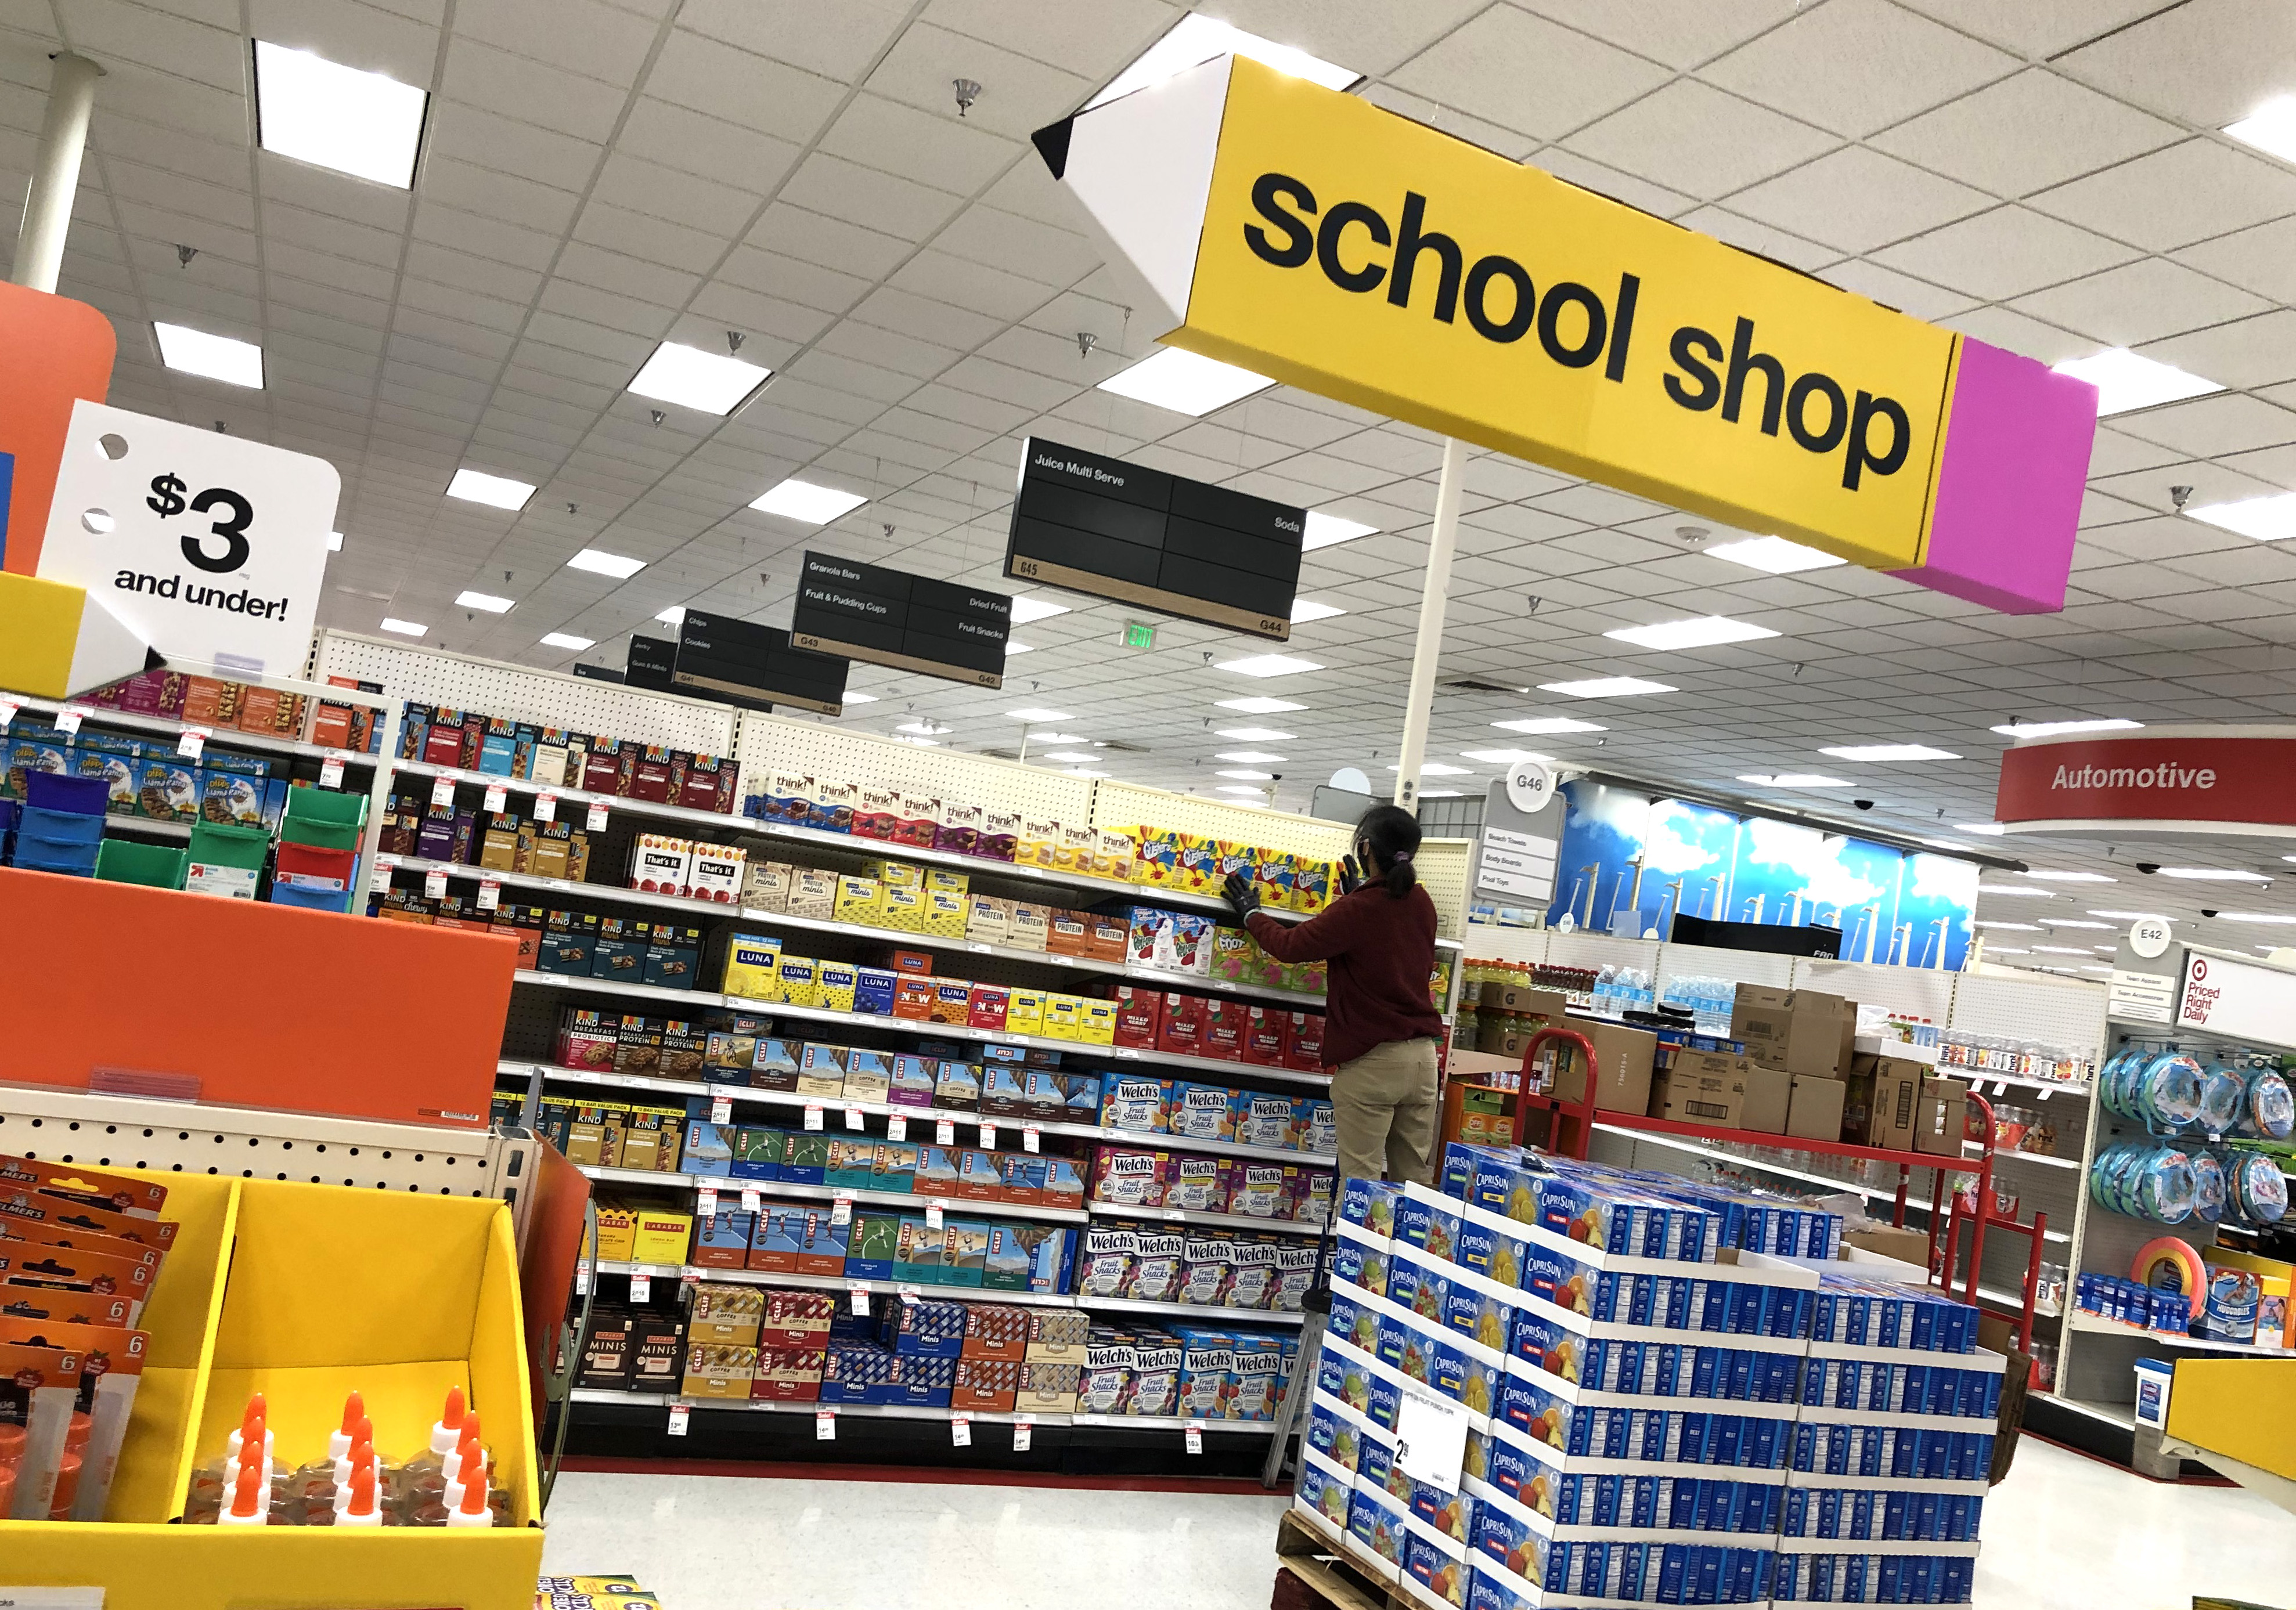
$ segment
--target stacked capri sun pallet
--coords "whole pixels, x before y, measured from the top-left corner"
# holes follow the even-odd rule
[[[1445,1151],[1439,1189],[1349,1180],[1342,1188],[1330,1323],[1315,1374],[1295,1500],[1357,1563],[1422,1601],[1489,1610],[1652,1604],[1967,1603],[2005,1361],[1976,1346],[1977,1312],[1918,1283],[1919,1273],[1886,1261],[1842,1263],[1839,1216],[1672,1176],[1454,1141]],[[1468,1427],[1456,1485],[1432,1485],[1424,1462],[1407,1473],[1399,1427],[1414,1397],[1455,1402]]]

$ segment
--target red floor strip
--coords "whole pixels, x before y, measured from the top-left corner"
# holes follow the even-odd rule
[[[1079,1475],[1052,1473],[1006,1472],[947,1468],[700,1459],[620,1459],[603,1457],[567,1456],[562,1468],[578,1472],[634,1475],[672,1475],[792,1480],[825,1480],[919,1484],[957,1484],[1106,1491],[1174,1492],[1281,1498],[1288,1495],[1266,1491],[1256,1481],[1236,1478],[1172,1478]]]

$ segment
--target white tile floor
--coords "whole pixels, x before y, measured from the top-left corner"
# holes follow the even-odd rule
[[[545,1569],[553,1573],[627,1571],[659,1595],[666,1610],[859,1610],[891,1605],[1061,1610],[1107,1601],[1153,1610],[1263,1610],[1269,1599],[1278,1498],[996,1486],[570,1473],[561,1479],[550,1516]],[[2030,1439],[2020,1447],[2011,1477],[1988,1500],[1976,1610],[2187,1610],[2195,1591],[2296,1607],[2296,1518],[2238,1490],[2161,1486]]]

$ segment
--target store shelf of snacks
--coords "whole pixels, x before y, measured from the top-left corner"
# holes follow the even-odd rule
[[[974,1422],[1058,1426],[1070,1423],[1070,1417],[1054,1414],[1026,1414],[1009,1411],[956,1410],[945,1407],[821,1402],[810,1400],[736,1400],[577,1387],[570,1394],[572,1402],[669,1409],[681,1404],[690,1410],[803,1414],[830,1413],[839,1417],[934,1421],[948,1421],[960,1412]]]
[[[1203,1432],[1218,1432],[1255,1435],[1272,1435],[1275,1432],[1274,1421],[1185,1418],[1182,1418],[1089,1414],[1079,1413],[1070,1417],[1070,1422],[1073,1426],[1143,1430],[1168,1430],[1180,1433],[1193,1426]]]
[[[412,872],[442,871],[452,879],[586,898],[611,903],[675,912],[693,921],[726,919],[884,943],[933,946],[952,956],[962,953],[1050,967],[1162,986],[1196,986],[1217,993],[1267,1001],[1294,1008],[1320,1008],[1326,1002],[1324,994],[1271,988],[1142,965],[975,941],[939,938],[921,932],[799,916],[753,907],[740,907],[613,886],[488,870],[473,864],[393,855],[378,857],[378,864]]]
[[[1115,1204],[1088,1200],[1086,1210],[1091,1217],[1149,1222],[1204,1229],[1264,1230],[1314,1237],[1324,1234],[1324,1225],[1308,1222]],[[1157,1137],[1160,1144],[1188,1148],[1191,1144],[1179,1137]],[[1305,1162],[1304,1155],[1294,1153],[1283,1156]],[[1330,1166],[1332,1159],[1322,1159],[1324,1166]]]
[[[1332,1166],[1331,1155],[1157,1132],[1106,1128],[1096,1125],[916,1106],[849,1100],[840,1097],[763,1090],[748,1086],[562,1067],[557,1065],[504,1060],[498,1062],[498,1077],[524,1084],[538,1067],[546,1081],[692,1097],[727,1097],[731,1101],[802,1109],[810,1107],[919,1122],[988,1126],[1112,1143],[1168,1148],[1271,1162]]]
[[[240,748],[285,756],[319,759],[340,758],[348,765],[371,767],[382,763],[382,757],[372,753],[329,747],[224,726],[184,723],[176,719],[98,707],[78,700],[62,702],[0,690],[0,700],[18,706],[20,712],[56,715],[67,705],[81,711],[85,720],[135,731],[177,738],[195,725],[220,748]],[[355,702],[371,703],[373,699],[354,696]]]
[[[847,1198],[858,1206],[924,1209],[937,1201],[945,1212],[959,1214],[990,1211],[1005,1215],[1074,1224],[1087,1222],[1085,1211],[951,1197],[932,1197],[920,1193],[871,1190],[772,1181],[740,1181],[723,1176],[579,1165],[584,1173],[594,1181],[619,1183],[658,1185],[674,1189],[699,1189],[705,1187],[722,1192],[737,1191],[752,1183],[766,1196],[779,1199],[832,1202]]]
[[[939,1299],[952,1294],[956,1300],[1070,1308],[1080,1305],[1077,1297],[1068,1294],[960,1287],[685,1264],[651,1264],[607,1261],[594,1265],[598,1275],[644,1274],[666,1280],[693,1279],[844,1293],[860,1290],[877,1295]],[[737,1187],[747,1184],[771,1189],[771,1181],[732,1181]]]
[[[2296,1348],[2267,1346],[2230,1341],[2196,1337],[2161,1332],[2077,1310],[2068,1320],[2070,1328],[2082,1333],[2121,1336],[2169,1347],[2264,1358],[2296,1358]]]
[[[1136,1063],[1226,1075],[1250,1073],[1257,1078],[1328,1088],[1330,1074],[1139,1048],[1092,1044],[1070,1039],[1015,1034],[918,1018],[872,1015],[797,1006],[710,992],[619,983],[591,977],[522,969],[514,975],[515,983],[576,992],[587,991],[658,1000],[696,1008],[752,1012],[778,1018],[923,1034],[930,1037],[1046,1049],[1094,1060]]]
[[[1303,1321],[1300,1313],[1224,1306],[1099,1297],[1080,1294],[1073,1299],[1075,1305],[1098,1312],[1116,1312],[1213,1320],[1225,1319],[1295,1327]]]

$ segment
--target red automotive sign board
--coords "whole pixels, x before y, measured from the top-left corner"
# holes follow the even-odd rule
[[[1996,819],[2003,823],[2190,824],[2197,831],[2242,826],[2296,831],[2296,728],[2198,732],[2183,728],[2021,745],[2004,754],[1997,797]]]

